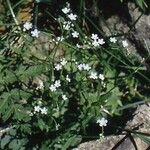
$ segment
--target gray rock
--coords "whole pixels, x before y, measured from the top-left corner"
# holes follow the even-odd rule
[[[130,136],[127,136],[127,138],[125,138],[125,135],[113,135],[115,136],[110,136],[106,137],[103,141],[98,140],[94,141],[86,142],[79,145],[78,148],[80,150],[136,150],[135,146],[130,138]],[[139,127],[137,131],[136,129],[137,132],[141,132],[150,134],[150,103],[146,104],[139,106],[133,115],[134,115],[133,119],[127,122],[126,127],[125,129],[130,130],[136,127]],[[137,149],[140,150],[145,150],[149,148],[149,145],[143,141],[139,138],[138,137],[134,137],[134,140],[137,146]],[[120,142],[119,146],[115,146],[119,143],[117,142]],[[121,141],[122,139],[122,143]]]

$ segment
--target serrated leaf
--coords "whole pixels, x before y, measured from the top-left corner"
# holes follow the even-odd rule
[[[10,106],[9,110],[8,108],[7,110],[3,115],[2,117],[3,121],[6,121],[10,118],[14,111],[13,107]]]
[[[19,78],[22,79],[26,79],[27,78],[36,76],[41,74],[45,72],[46,68],[46,66],[44,65],[34,65],[36,66],[31,66],[23,72],[22,73],[18,72],[16,73]]]

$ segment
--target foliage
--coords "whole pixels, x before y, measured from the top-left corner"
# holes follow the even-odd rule
[[[141,71],[140,69],[144,67],[141,61],[134,55],[128,55],[128,51],[119,36],[113,35],[110,37],[103,36],[99,33],[90,33],[82,24],[82,18],[76,19],[77,16],[71,10],[72,17],[59,10],[57,16],[50,16],[51,20],[57,26],[54,26],[55,30],[51,30],[52,27],[43,27],[38,35],[36,31],[39,22],[33,21],[31,29],[27,29],[24,23],[19,22],[19,27],[12,10],[11,12],[10,6],[6,15],[9,19],[3,24],[7,27],[6,33],[0,35],[0,39],[1,43],[0,48],[0,97],[1,101],[0,108],[0,115],[2,120],[2,124],[8,126],[8,130],[1,136],[0,147],[4,149],[22,150],[27,149],[62,149],[64,150],[75,146],[81,142],[88,126],[91,123],[95,124],[98,118],[117,115],[121,115],[122,111],[118,111],[126,104],[130,103],[134,98],[143,99],[143,96],[139,94],[137,76]],[[110,41],[111,38],[118,41]],[[37,20],[37,14],[35,12],[35,17]],[[68,3],[66,8],[70,7]],[[88,23],[88,20],[83,20]],[[11,20],[10,15],[13,16]]]

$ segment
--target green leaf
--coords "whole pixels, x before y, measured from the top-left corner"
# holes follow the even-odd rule
[[[122,94],[123,93],[119,91],[118,87],[114,88],[111,92],[112,93],[108,98],[106,101],[106,106],[108,107],[109,106],[112,113],[113,114],[114,113],[118,113],[116,112],[118,107],[121,106],[122,106],[122,104],[120,98],[122,97],[120,97]]]
[[[45,121],[44,123],[43,119],[38,119],[38,125],[42,131],[45,129]]]
[[[143,10],[146,5],[144,1],[145,0],[136,0],[137,6],[138,4],[140,8],[141,7]]]
[[[27,110],[24,110],[26,109],[22,106],[18,104],[15,104],[14,109],[14,114],[13,118],[19,120],[20,121],[29,122],[27,121],[31,120],[31,118],[27,112]]]
[[[21,146],[21,144],[19,140],[16,139],[12,140],[9,144],[9,148],[12,150],[20,150]]]
[[[7,135],[5,135],[5,137],[1,139],[1,149],[4,149],[5,145],[6,145],[10,142],[11,136]]]
[[[21,79],[26,79],[27,78],[36,76],[41,74],[45,72],[46,68],[46,66],[41,64],[39,65],[30,66],[29,68],[22,72],[20,71],[15,74]]]
[[[66,141],[66,142],[63,147],[64,150],[67,150],[70,146],[74,146],[80,143],[82,139],[81,136],[77,136],[75,135],[71,137]]]
[[[13,114],[14,110],[12,106],[11,105],[9,109],[7,109],[7,110],[3,115],[2,117],[3,121],[7,121],[11,116]]]

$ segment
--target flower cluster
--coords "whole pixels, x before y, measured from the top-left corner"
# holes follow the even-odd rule
[[[49,110],[45,107],[40,107],[40,105],[38,105],[34,107],[34,114],[38,113],[45,114],[46,115],[48,111]]]
[[[60,80],[56,80],[53,85],[52,83],[51,86],[49,88],[51,92],[55,92],[57,89],[58,88],[61,86]]]
[[[104,118],[99,118],[101,119],[98,119],[96,123],[98,123],[100,127],[102,127],[107,126],[108,120]]]
[[[91,37],[91,43],[94,47],[98,47],[104,44],[105,44],[105,43],[104,39],[100,38],[99,38],[97,34],[92,34]]]
[[[97,75],[99,74],[95,71],[91,71],[90,74],[89,78],[92,79],[98,79],[98,78],[103,81],[105,78],[103,74],[101,74]]]
[[[66,65],[67,64],[67,60],[64,58],[63,58],[59,61],[61,62],[54,65],[54,69],[58,71],[62,69],[62,67]]]
[[[32,29],[33,27],[32,23],[30,22],[25,22],[23,26],[23,31],[27,31]],[[31,31],[31,35],[34,37],[38,38],[39,36],[40,31],[37,30],[39,29],[35,29]]]
[[[83,64],[80,64],[77,66],[80,71],[84,70],[87,71],[88,71],[92,68],[88,65],[90,64],[81,63]]]
[[[67,15],[70,20],[75,21],[77,17],[77,15],[72,13],[70,8],[70,4],[68,3],[67,2],[67,6],[62,9],[62,12]]]
[[[70,4],[68,3],[67,2],[66,7],[63,8],[62,11],[66,16],[68,18],[67,22],[66,20],[60,21],[62,22],[62,26],[64,30],[69,31],[71,31],[71,36],[74,38],[78,38],[79,37],[79,33],[74,29],[74,21],[76,21],[77,17],[77,15],[72,13],[71,9],[70,8]],[[59,19],[61,20],[60,17]]]

